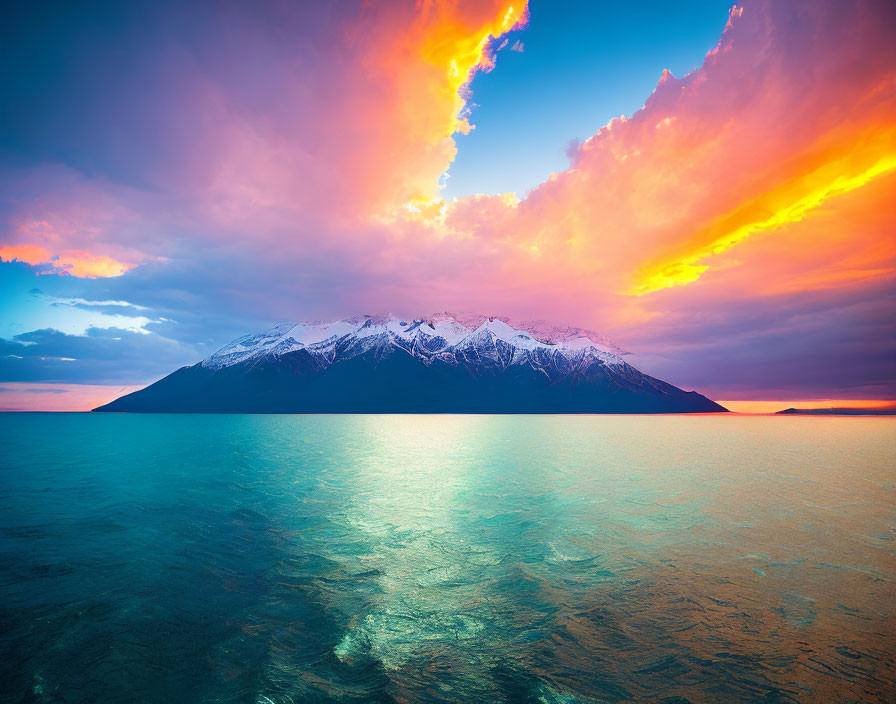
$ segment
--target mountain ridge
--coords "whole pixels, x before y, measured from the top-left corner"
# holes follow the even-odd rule
[[[583,328],[551,325],[543,321],[511,324],[506,317],[442,313],[417,319],[402,319],[395,316],[366,315],[334,321],[290,323],[235,339],[198,364],[178,370],[152,385],[100,407],[95,411],[316,413],[383,412],[580,413],[720,412],[726,410],[700,394],[683,390],[642,373],[621,359],[622,351],[606,338]]]

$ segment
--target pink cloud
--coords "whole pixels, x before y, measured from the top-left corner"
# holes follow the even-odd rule
[[[135,391],[142,387],[136,386],[21,382],[0,383],[0,412],[18,411],[23,412],[39,411],[44,412],[84,412],[115,399],[122,395]]]
[[[120,276],[134,266],[107,257],[80,250],[66,250],[57,255],[38,245],[25,244],[21,245],[0,246],[0,261],[19,261],[34,266],[46,265],[45,273],[67,274],[81,278],[100,278]]]
[[[42,272],[69,275],[81,278],[119,277],[143,261],[164,258],[140,251],[147,233],[154,227],[139,210],[147,202],[137,191],[87,179],[66,168],[45,166],[26,171],[13,171],[0,175],[0,185],[7,194],[3,201],[5,219],[0,230],[0,258],[6,261],[19,261],[40,267]]]

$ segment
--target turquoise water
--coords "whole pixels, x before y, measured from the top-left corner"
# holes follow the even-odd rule
[[[895,700],[896,564],[896,419],[722,416],[187,416],[183,415],[0,415],[0,677],[9,702],[239,702],[272,704],[308,702],[877,702]]]

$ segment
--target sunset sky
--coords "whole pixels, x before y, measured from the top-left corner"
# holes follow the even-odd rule
[[[892,0],[771,0],[616,3],[483,0],[359,0],[355,2],[155,2],[21,3],[5,10],[0,36],[0,409],[86,409],[201,359],[235,337],[286,321],[386,312],[412,317],[438,311],[470,311],[588,327],[608,335],[642,371],[724,402],[878,403],[896,399],[896,8]]]

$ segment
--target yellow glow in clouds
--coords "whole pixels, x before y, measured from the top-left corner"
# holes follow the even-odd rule
[[[792,180],[765,194],[755,201],[718,220],[700,234],[692,251],[662,262],[645,266],[638,274],[636,284],[627,294],[640,296],[673,286],[685,285],[696,281],[710,266],[700,262],[709,257],[726,251],[754,234],[774,231],[791,223],[802,221],[814,210],[831,199],[858,189],[876,178],[896,169],[896,151],[892,151],[866,165],[874,159],[867,154],[855,154],[828,163],[804,176]]]
[[[423,59],[429,63],[444,67],[448,78],[448,89],[454,97],[455,113],[456,118],[450,131],[445,137],[456,132],[467,133],[473,128],[464,117],[458,117],[466,104],[466,100],[461,94],[461,89],[469,82],[472,72],[478,68],[488,70],[494,67],[493,59],[487,51],[490,39],[499,37],[526,21],[528,3],[522,0],[514,6],[509,6],[499,18],[482,26],[475,36],[466,36],[463,28],[441,27],[440,31],[431,33],[429,41],[423,48]]]

